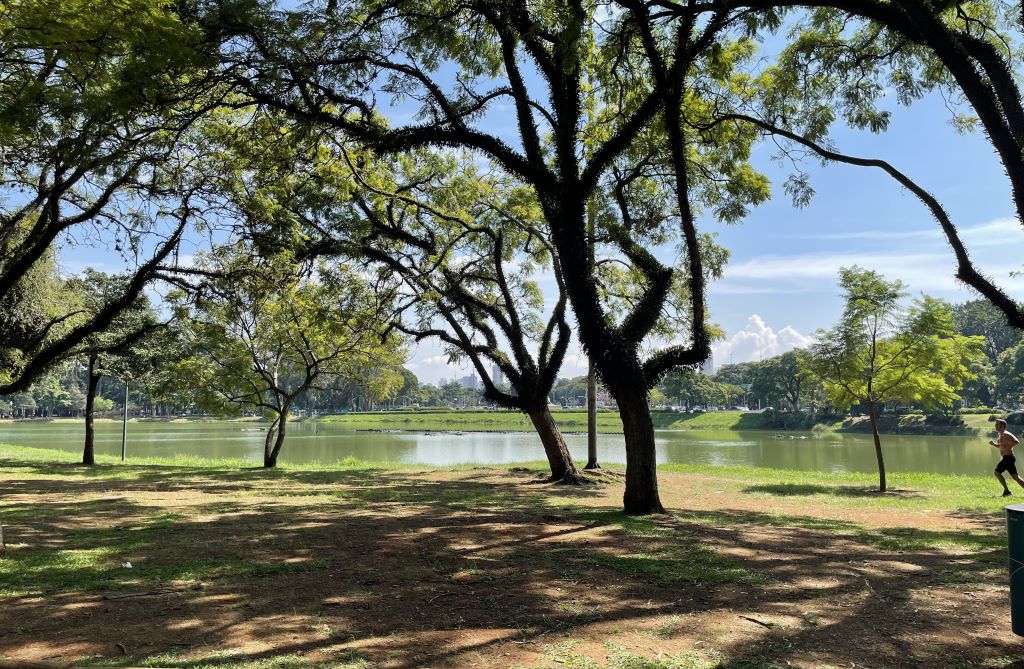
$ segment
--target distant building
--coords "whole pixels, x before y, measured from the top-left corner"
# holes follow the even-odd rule
[[[500,368],[497,364],[492,364],[492,371],[491,375],[492,381],[495,386],[501,386],[503,383],[503,375]]]
[[[702,363],[700,370],[703,374],[710,377],[714,374],[715,370],[713,355],[709,354],[708,358]]]
[[[479,382],[478,378],[475,373],[470,373],[470,374],[458,380],[458,382],[463,388],[474,389],[479,388]]]

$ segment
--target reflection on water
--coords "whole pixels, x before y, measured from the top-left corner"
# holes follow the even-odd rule
[[[470,433],[460,434],[380,432],[356,432],[325,425],[298,423],[289,426],[289,436],[281,454],[281,462],[334,462],[350,456],[361,460],[442,465],[468,463],[493,464],[543,460],[543,452],[535,434]],[[876,471],[875,455],[870,435],[829,435],[817,440],[808,435],[779,439],[769,432],[697,431],[659,431],[657,435],[658,461],[825,471]],[[131,422],[128,429],[128,455],[172,456],[178,454],[260,460],[265,432],[258,424],[221,422]],[[887,468],[892,471],[918,471],[965,474],[989,473],[998,459],[984,437],[882,436]],[[77,451],[81,448],[84,427],[81,423],[20,422],[0,423],[0,442]],[[119,454],[121,439],[119,423],[98,423],[96,445],[97,453]],[[599,435],[599,460],[610,463],[624,463],[622,435]],[[586,436],[577,434],[565,436],[574,458],[586,459]]]

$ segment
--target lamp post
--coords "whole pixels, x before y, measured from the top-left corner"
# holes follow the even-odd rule
[[[126,379],[125,384],[123,422],[121,453],[121,461],[124,462],[126,458],[126,445],[127,427],[128,415],[129,393],[129,383]]]

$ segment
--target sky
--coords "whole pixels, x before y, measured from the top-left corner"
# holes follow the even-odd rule
[[[771,145],[761,145],[755,152],[752,163],[773,181],[773,198],[752,211],[741,224],[723,225],[706,216],[698,222],[702,231],[718,233],[718,243],[732,252],[722,279],[709,286],[708,301],[712,321],[723,328],[727,336],[713,345],[714,366],[767,358],[812,343],[815,330],[832,326],[843,307],[836,283],[839,268],[856,265],[904,282],[911,297],[926,293],[957,303],[978,297],[954,281],[955,261],[936,224],[919,200],[878,169],[808,162],[801,167],[809,173],[816,195],[808,206],[796,210],[780,188],[791,168],[773,161]],[[1009,276],[1024,265],[1024,230],[1014,217],[1008,182],[990,145],[980,132],[961,136],[949,124],[951,113],[941,98],[932,95],[905,109],[892,102],[893,119],[887,132],[878,135],[844,129],[837,123],[833,136],[835,149],[848,154],[886,159],[936,196],[950,213],[976,263],[1015,299],[1024,299],[1024,279]],[[424,382],[432,383],[466,374],[469,366],[449,366],[438,344],[429,341],[413,347],[407,366]],[[511,107],[498,105],[479,125],[517,145]],[[71,249],[62,257],[72,272],[89,264],[104,269],[103,255],[95,248]],[[577,345],[572,345],[560,376],[571,377],[585,373],[586,361]],[[393,123],[411,120],[411,108],[394,108]]]
[[[712,345],[714,366],[768,358],[812,343],[816,330],[831,327],[841,314],[842,301],[837,282],[838,268],[856,265],[904,282],[910,298],[925,293],[956,303],[979,297],[954,279],[955,259],[934,219],[916,197],[878,169],[809,162],[801,167],[810,173],[815,196],[806,208],[796,209],[780,187],[791,169],[772,159],[772,147],[765,145],[756,150],[753,163],[772,178],[773,196],[769,202],[752,210],[742,224],[724,225],[708,217],[700,221],[701,230],[718,233],[718,243],[732,251],[722,279],[709,286],[708,303],[712,320],[724,329],[726,338]],[[894,113],[889,131],[880,135],[837,128],[833,136],[836,149],[847,154],[886,159],[936,196],[949,212],[977,266],[1016,299],[1024,299],[1024,279],[1009,276],[1024,267],[1024,230],[1014,217],[1008,182],[990,144],[980,132],[960,135],[949,125],[950,113],[941,99],[932,95],[909,108],[890,106]],[[413,351],[408,367],[425,382],[467,374],[468,367],[449,367],[439,347],[426,342]],[[560,374],[568,378],[586,373],[586,358],[574,344]]]

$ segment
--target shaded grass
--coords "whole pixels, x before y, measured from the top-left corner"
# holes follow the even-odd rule
[[[620,511],[588,510],[578,509],[575,514],[582,520],[616,526],[631,540],[637,551],[623,555],[594,551],[590,558],[593,564],[654,584],[669,586],[685,583],[721,584],[728,583],[754,585],[766,583],[768,579],[763,575],[741,567],[729,560],[688,532],[658,524],[652,519],[627,515]]]
[[[578,584],[589,580],[676,587],[736,584],[756,587],[768,583],[769,566],[720,554],[710,543],[722,541],[721,528],[768,525],[820,532],[887,552],[913,551],[927,564],[947,550],[960,551],[935,578],[946,581],[981,582],[986,571],[1004,568],[1004,542],[999,532],[932,530],[911,527],[867,528],[857,522],[806,517],[799,509],[826,504],[848,509],[873,508],[960,509],[983,478],[928,475],[893,476],[900,493],[882,496],[869,492],[872,475],[815,473],[733,467],[669,466],[662,469],[690,475],[696,489],[729,489],[741,497],[792,505],[789,514],[723,510],[677,512],[673,518],[642,518],[580,503],[596,486],[578,490],[490,482],[487,478],[510,470],[524,482],[533,472],[469,466],[431,469],[463,472],[455,481],[446,481],[412,467],[350,461],[325,466],[299,465],[268,472],[245,461],[156,459],[140,464],[105,463],[91,470],[74,465],[61,452],[0,446],[0,488],[14,480],[24,492],[68,494],[72,480],[108,497],[71,502],[61,498],[37,505],[0,503],[0,518],[33,526],[40,536],[59,536],[61,546],[15,545],[0,563],[0,597],[76,592],[99,592],[190,581],[282,576],[274,588],[289,588],[288,575],[329,569],[325,561],[254,559],[237,539],[260,532],[289,539],[273,545],[273,556],[301,557],[322,538],[315,526],[324,505],[376,506],[371,520],[386,526],[387,504],[411,504],[438,515],[423,525],[431,531],[408,545],[425,553],[409,552],[408,572],[395,581],[405,587],[427,575],[445,582],[516,585],[520,573],[550,584],[550,574]],[[601,530],[601,542],[541,541],[530,533],[509,550],[499,529],[479,552],[451,550],[435,535],[441,519],[467,519],[467,514],[446,514],[451,509],[479,510],[491,508],[516,514],[493,513],[484,523],[577,523]],[[230,653],[186,657],[172,653],[92,662],[100,667],[126,665],[237,669],[319,669],[329,667],[369,668],[374,665],[354,654],[313,661],[299,654],[267,657]],[[760,648],[749,658],[727,660],[706,651],[649,659],[610,647],[607,660],[599,662],[565,649],[558,651],[559,666],[616,669],[773,669]],[[566,600],[552,608],[511,609],[509,627],[570,631],[602,617],[602,611],[585,600]],[[217,494],[192,509],[215,520],[162,511],[112,494],[151,490]],[[211,555],[190,553],[202,525],[214,550]],[[248,498],[252,496],[289,498],[287,508]],[[32,487],[32,478],[57,480],[57,487]],[[292,513],[310,522],[290,527]],[[994,518],[995,510],[982,508],[977,517]],[[656,637],[671,637],[673,630],[666,626]],[[119,567],[124,558],[134,561],[130,570]],[[252,519],[233,516],[249,510]],[[501,549],[500,559],[485,552]],[[465,537],[453,528],[449,537]],[[399,537],[384,530],[382,538]]]
[[[526,495],[522,490],[475,480],[495,474],[497,469],[466,465],[432,470],[474,472],[454,483],[405,476],[413,467],[345,460],[334,464],[289,465],[267,471],[246,461],[190,458],[152,458],[128,464],[108,460],[90,469],[73,464],[73,453],[0,445],[0,479],[65,478],[152,485],[155,489],[212,491],[235,499],[201,507],[202,512],[217,515],[260,510],[258,505],[240,503],[247,497],[296,497],[302,508],[338,505],[357,508],[392,503],[468,511],[493,508],[539,513],[557,509],[564,520],[616,527],[629,541],[629,552],[609,552],[586,547],[513,550],[516,562],[558,570],[566,578],[576,578],[587,568],[599,567],[647,583],[665,585],[688,583],[757,585],[766,582],[764,576],[736,565],[699,540],[699,533],[614,511],[582,506],[573,492],[560,490],[554,495]],[[66,544],[54,549],[14,546],[0,562],[0,596],[35,595],[72,591],[95,592],[171,582],[239,578],[323,569],[317,561],[282,563],[219,556],[162,561],[159,555],[122,569],[121,561],[169,543],[181,518],[116,498],[40,508],[0,503],[0,517],[8,523],[61,524],[69,512],[87,520],[117,515],[150,516],[121,527],[82,527],[65,532]],[[893,509],[979,512],[980,518],[994,518],[1004,501],[978,494],[993,487],[986,478],[926,474],[893,474],[892,480],[899,493],[883,495],[871,492],[871,474],[830,473],[693,465],[664,465],[661,470],[715,478],[713,486],[757,499],[788,499],[803,505],[824,505],[852,509]],[[906,527],[871,529],[850,521],[815,518],[795,512],[687,511],[675,514],[678,519],[697,526],[768,525],[818,530],[890,552],[955,550],[970,553],[973,558],[948,567],[947,580],[972,580],[980,572],[1002,566],[1005,543],[1001,533],[976,530],[940,531]],[[533,472],[515,467],[515,474],[530,477]]]
[[[583,654],[574,652],[575,642],[570,640],[550,647],[545,654],[545,659],[567,669],[783,669],[784,665],[777,664],[767,659],[739,659],[727,660],[723,658],[722,654],[712,649],[701,651],[690,651],[652,658],[629,652],[611,643],[605,642],[608,649],[607,663],[600,663]],[[818,669],[835,669],[821,664]]]
[[[352,651],[342,653],[328,661],[317,662],[298,654],[288,654],[269,657],[254,657],[232,651],[226,651],[189,659],[184,659],[176,652],[163,653],[140,658],[129,656],[114,658],[88,658],[78,663],[82,666],[105,667],[137,666],[144,667],[167,667],[185,669],[324,669],[372,669],[375,665]]]
[[[123,540],[104,540],[99,537],[116,537],[116,533],[105,530],[81,530],[69,536],[68,547],[57,549],[10,547],[0,559],[0,597],[40,596],[66,592],[100,592],[178,583],[311,572],[327,568],[326,560],[312,560],[287,563],[238,558],[230,559],[190,558],[175,554],[168,561],[158,559],[136,560],[134,554],[159,545],[163,539],[155,534],[160,529],[150,528],[152,535],[147,539],[132,533],[126,533]],[[123,567],[122,563],[131,563],[131,568]]]

